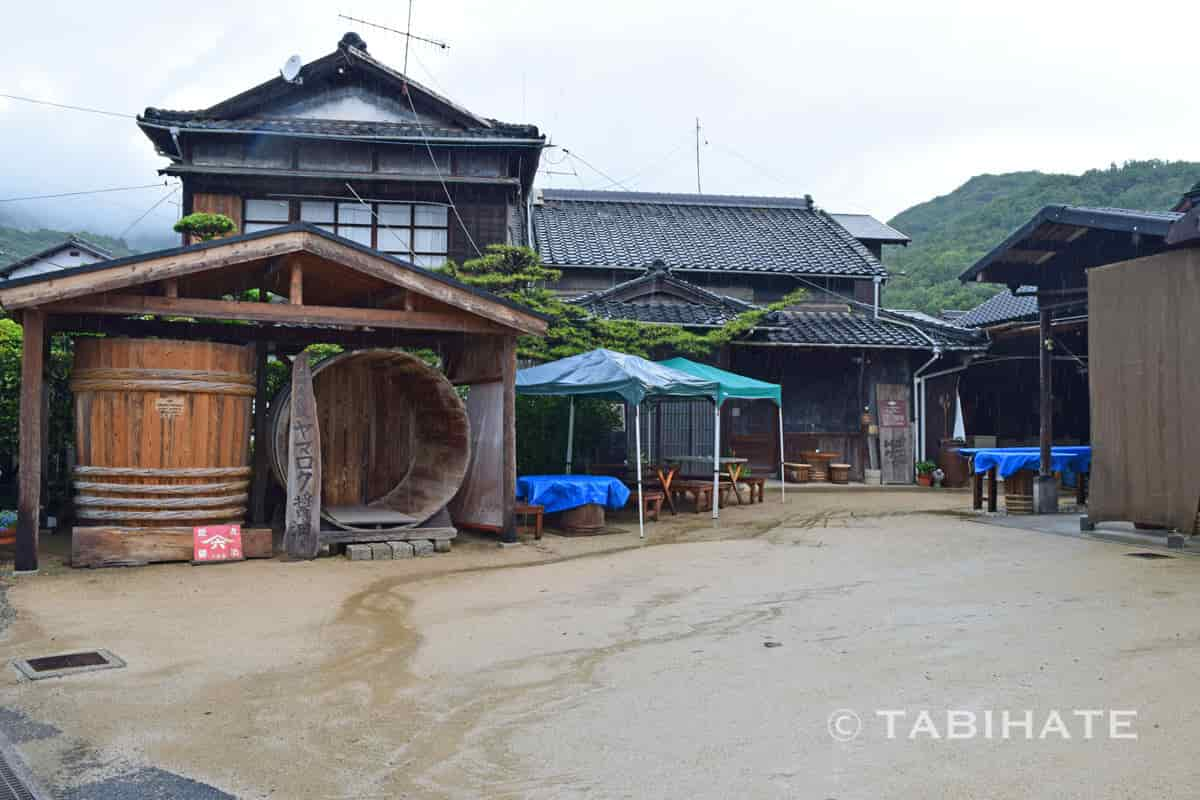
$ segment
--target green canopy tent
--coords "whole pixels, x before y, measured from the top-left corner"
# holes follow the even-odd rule
[[[670,368],[717,384],[717,397],[714,414],[714,494],[712,507],[713,519],[719,516],[719,493],[716,489],[716,483],[719,479],[720,429],[720,410],[727,399],[751,400],[756,399],[770,400],[777,405],[779,419],[781,500],[785,500],[783,419],[781,386],[740,375],[680,357],[656,362]]]

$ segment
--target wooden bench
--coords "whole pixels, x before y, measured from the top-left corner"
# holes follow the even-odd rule
[[[750,503],[758,502],[760,503],[764,502],[764,496],[766,477],[749,476],[741,479],[743,483],[746,483],[750,489]]]
[[[523,532],[528,532],[528,519],[530,516],[534,517],[534,521],[533,530],[535,539],[539,541],[542,537],[544,513],[544,506],[517,502],[514,506],[514,516],[525,518],[525,524]]]
[[[690,494],[694,500],[694,509],[696,513],[706,510],[711,509],[713,484],[709,481],[695,480],[677,480],[672,483],[671,492],[677,498],[685,498]],[[724,485],[722,491],[722,500],[726,494]]]

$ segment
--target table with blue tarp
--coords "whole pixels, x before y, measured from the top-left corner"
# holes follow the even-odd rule
[[[613,477],[598,475],[563,474],[559,475],[534,475],[517,477],[516,495],[526,503],[543,506],[545,513],[557,513],[590,504],[594,504],[614,510],[624,508],[630,496],[630,491],[623,482]]]
[[[975,477],[973,484],[973,507],[977,510],[982,509],[983,495],[983,477],[986,473],[988,483],[988,511],[997,510],[997,476],[1008,481],[1021,473],[1040,470],[1040,447],[1009,447],[1004,448],[961,448],[959,454],[970,459]],[[1078,503],[1083,503],[1086,496],[1086,482],[1090,469],[1092,448],[1088,446],[1052,446],[1051,451],[1051,471],[1061,473],[1067,485],[1075,484]]]

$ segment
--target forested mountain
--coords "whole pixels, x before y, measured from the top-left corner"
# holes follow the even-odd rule
[[[914,239],[907,248],[890,248],[884,260],[890,270],[907,272],[907,276],[894,276],[885,291],[884,301],[889,307],[917,309],[935,314],[943,309],[968,309],[1003,288],[995,285],[962,285],[956,277],[1046,205],[1065,204],[1118,207],[1142,210],[1169,210],[1184,192],[1200,179],[1200,162],[1131,161],[1078,175],[1025,172],[975,176],[953,192],[907,209],[888,222]]]
[[[62,242],[73,234],[66,231],[43,229],[29,231],[0,225],[0,266],[13,262]],[[108,236],[81,231],[74,234],[98,246],[106,249],[116,256],[127,255],[133,252],[125,242]]]

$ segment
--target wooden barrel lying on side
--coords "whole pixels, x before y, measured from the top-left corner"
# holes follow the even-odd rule
[[[317,363],[312,370],[321,445],[321,518],[335,528],[352,531],[396,531],[417,526],[441,511],[460,489],[470,461],[470,427],[465,405],[452,384],[438,371],[410,353],[385,348],[346,352]],[[271,464],[277,481],[286,487],[290,386],[284,388],[272,404]]]
[[[248,465],[250,420],[254,393],[253,348],[224,344],[156,339],[81,338],[76,340],[71,386],[74,395],[77,463],[73,473],[77,527],[118,528],[127,533],[242,521],[246,511],[251,470]]]

